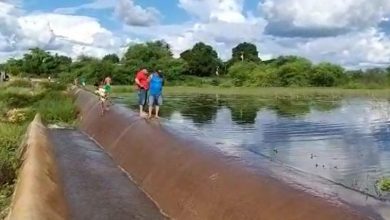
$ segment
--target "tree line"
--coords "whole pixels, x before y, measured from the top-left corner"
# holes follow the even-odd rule
[[[314,64],[306,58],[295,56],[281,56],[271,60],[263,61],[259,58],[258,48],[254,44],[245,42],[239,44],[232,49],[232,55],[230,60],[222,61],[213,47],[202,42],[197,43],[191,48],[181,53],[179,58],[174,58],[169,44],[163,41],[155,41],[130,45],[121,59],[117,54],[109,54],[100,59],[83,55],[73,60],[69,57],[48,52],[38,48],[31,49],[19,59],[12,58],[0,65],[0,69],[12,75],[26,77],[45,77],[49,76],[58,78],[66,82],[71,82],[76,78],[82,78],[91,84],[110,74],[116,84],[129,84],[133,83],[134,74],[141,68],[146,68],[150,70],[162,70],[168,83],[177,84],[190,81],[199,81],[203,78],[212,78],[209,84],[225,86],[292,87],[324,87],[343,86],[348,88],[371,87],[385,87],[390,85],[390,68],[379,68],[349,71],[338,65],[326,62]]]

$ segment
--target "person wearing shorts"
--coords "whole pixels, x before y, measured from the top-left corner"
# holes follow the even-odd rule
[[[164,82],[163,75],[162,77],[161,71],[157,71],[157,72],[152,73],[149,78],[149,95],[148,99],[149,111],[149,118],[153,117],[152,116],[153,107],[155,107],[155,117],[159,119],[159,109],[163,102],[162,94],[162,90]]]
[[[110,97],[111,93],[111,83],[112,81],[110,76],[107,76],[104,80],[104,87],[103,87],[106,93],[107,97],[107,103],[108,105],[112,105],[112,102]]]
[[[106,106],[107,96],[106,92],[102,85],[99,85],[97,82],[95,85],[96,88],[95,93],[99,96],[99,100],[101,109],[101,115],[103,116],[105,112],[106,111],[107,111],[110,109]]]
[[[148,74],[147,76],[148,72],[146,69],[143,69],[136,74],[136,76],[135,80],[138,91],[137,90],[138,97],[139,113],[142,118],[144,116],[144,112],[143,109],[146,103],[147,98],[147,94],[149,87]]]

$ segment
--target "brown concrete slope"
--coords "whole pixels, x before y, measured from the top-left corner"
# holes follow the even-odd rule
[[[21,147],[22,155],[22,165],[20,169],[10,211],[7,219],[12,220],[60,220],[69,219],[68,208],[66,202],[57,168],[56,162],[54,157],[52,144],[48,137],[47,130],[42,123],[38,114],[30,125],[27,132],[25,140]]]
[[[317,197],[272,178],[265,173],[248,167],[239,159],[226,156],[214,148],[191,140],[186,140],[176,136],[160,126],[147,122],[129,111],[119,107],[115,107],[104,117],[100,117],[97,99],[90,93],[80,90],[74,90],[77,104],[81,110],[80,121],[80,127],[89,135],[99,142],[118,164],[131,175],[136,182],[151,196],[168,215],[176,219],[196,220],[213,219],[211,220],[226,219],[308,220],[335,219],[374,219],[378,216],[371,217],[347,206]]]
[[[58,162],[60,172],[64,181],[64,188],[66,197],[69,203],[71,218],[75,220],[106,220],[110,219],[117,220],[156,220],[164,218],[156,206],[128,177],[125,173],[121,171],[106,153],[101,149],[85,135],[75,130],[51,130],[50,135],[53,141],[55,148],[55,152]]]

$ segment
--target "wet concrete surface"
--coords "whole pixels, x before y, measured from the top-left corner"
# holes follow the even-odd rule
[[[74,130],[52,129],[50,133],[55,149],[55,154],[58,161],[59,170],[64,185],[64,189],[69,205],[72,219],[79,220],[104,220],[111,219],[120,220],[124,219],[129,220],[151,220],[166,219],[160,212],[158,208],[128,177],[125,173],[121,171],[108,155],[85,135],[78,131]]]

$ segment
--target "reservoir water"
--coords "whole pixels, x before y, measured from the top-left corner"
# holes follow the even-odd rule
[[[376,181],[385,176],[390,176],[390,101],[385,99],[359,98],[329,99],[325,98],[291,99],[280,99],[274,98],[266,99],[254,96],[206,95],[168,95],[164,97],[164,104],[161,111],[162,117],[173,127],[192,135],[202,135],[209,143],[229,145],[233,148],[250,152],[259,155],[259,159],[267,160],[290,167],[299,171],[320,177],[360,192],[384,199],[389,199],[388,195],[384,195],[376,189]],[[132,95],[116,99],[134,110],[137,110],[136,97]]]

